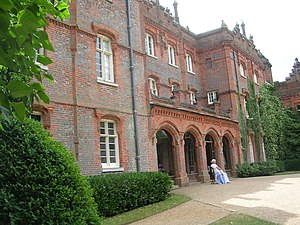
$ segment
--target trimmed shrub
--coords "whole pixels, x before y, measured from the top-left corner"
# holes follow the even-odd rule
[[[144,172],[140,173],[131,173],[109,174],[104,174],[90,178],[90,183],[94,191],[94,198],[98,206],[98,213],[102,216],[108,217],[143,206],[161,201],[167,198],[170,191],[173,185],[171,178],[166,173],[156,172]]]
[[[51,138],[48,132],[44,130],[40,123],[25,118],[24,122],[12,120],[8,123],[7,121],[1,120],[3,127],[0,133],[0,224],[96,224],[100,224],[101,222],[97,213],[96,206],[92,197],[92,191],[86,178],[80,175],[80,171],[72,154],[61,144]]]
[[[285,167],[287,171],[299,171],[300,169],[300,159],[289,159],[291,160],[286,160],[284,161]]]
[[[280,169],[277,165],[276,161],[266,161],[264,162],[255,162],[250,164],[248,163],[247,162],[241,165],[237,165],[237,173],[238,177],[246,177],[263,176],[274,175],[275,173],[280,171]]]

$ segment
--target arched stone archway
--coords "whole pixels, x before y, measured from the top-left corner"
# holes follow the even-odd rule
[[[224,162],[224,166],[226,170],[231,170],[232,168],[232,154],[231,152],[229,139],[225,136],[222,139],[223,150]]]
[[[169,132],[163,129],[162,129],[158,131],[157,130],[156,135],[157,142],[156,145],[157,151],[158,171],[166,172],[171,176],[175,177],[174,158],[172,141],[173,143],[172,137]]]
[[[208,133],[205,137],[206,154],[207,164],[207,166],[210,166],[210,163],[212,159],[216,158],[215,151],[214,141],[213,137],[209,134]]]
[[[196,173],[197,169],[196,154],[196,142],[195,138],[190,132],[186,132],[184,135],[184,144],[185,160],[186,170],[187,174],[192,174]]]

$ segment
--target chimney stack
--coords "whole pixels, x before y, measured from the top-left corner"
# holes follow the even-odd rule
[[[174,0],[173,7],[174,5],[174,11],[175,15],[174,20],[179,24],[180,24],[179,19],[177,5],[178,7],[178,4],[176,0]]]

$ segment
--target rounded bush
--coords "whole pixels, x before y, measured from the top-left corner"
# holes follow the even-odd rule
[[[9,123],[0,118],[3,129],[0,130],[0,224],[96,224],[100,224],[100,220],[97,214],[96,206],[92,197],[92,191],[86,178],[80,175],[80,171],[73,156],[63,145],[51,138],[48,132],[43,129],[40,123],[27,119],[23,122],[12,120]]]

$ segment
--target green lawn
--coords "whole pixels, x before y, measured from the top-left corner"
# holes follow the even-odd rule
[[[226,216],[215,222],[210,224],[211,225],[250,225],[275,225],[275,223],[270,222],[262,220],[258,218],[243,214],[239,214],[233,213]]]
[[[156,203],[146,206],[139,208],[133,210],[113,217],[107,218],[104,219],[104,224],[107,225],[118,225],[130,223],[150,216],[161,212],[179,205],[192,199],[186,196],[173,194],[165,200],[161,202]]]

